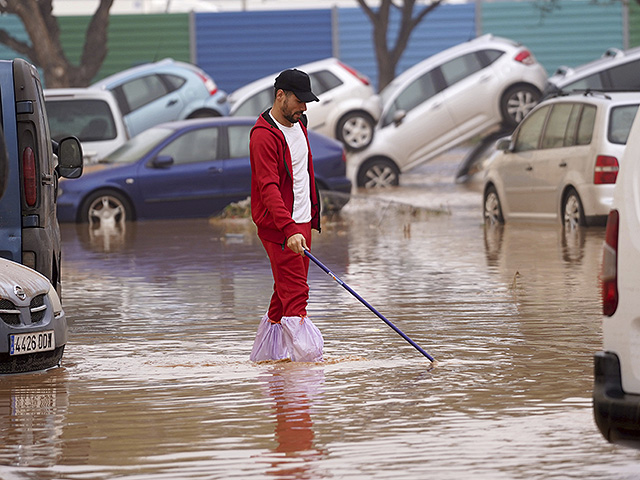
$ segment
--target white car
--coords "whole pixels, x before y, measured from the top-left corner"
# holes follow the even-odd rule
[[[68,334],[65,314],[55,289],[45,276],[25,266],[0,257],[0,374],[18,373],[48,369],[60,365]]]
[[[128,140],[129,136],[121,113],[115,98],[110,91],[87,88],[61,88],[57,89],[45,89],[44,94],[52,140],[60,141],[63,137],[74,136],[78,138],[82,145],[84,161],[85,165],[97,163]]]
[[[348,158],[348,167],[351,177],[359,187],[371,188],[399,185],[399,174],[427,161],[475,136],[500,127],[502,123],[514,126],[537,104],[547,78],[546,72],[527,48],[510,40],[490,35],[486,35],[445,50],[417,64],[396,77],[381,93],[383,111],[372,142],[368,148]]]
[[[600,282],[602,290],[603,322],[602,326],[603,350],[595,354],[593,404],[595,421],[603,436],[610,442],[640,448],[640,296],[637,289],[640,284],[640,181],[640,164],[637,160],[640,153],[640,118],[636,117],[629,136],[629,142],[623,155],[618,178],[614,191],[613,206],[608,218],[606,230]]]
[[[341,141],[349,151],[357,151],[366,147],[373,140],[374,126],[379,117],[381,109],[380,102],[367,77],[333,57],[295,67],[310,76],[312,90],[320,101],[307,103],[308,127],[319,133]],[[273,104],[274,96],[274,82],[278,72],[239,88],[229,95],[230,115],[256,117]]]
[[[562,222],[568,227],[603,224],[609,211],[621,157],[640,102],[640,92],[610,93],[593,92],[563,96],[543,101],[521,123],[511,137],[498,141],[495,154],[486,162],[483,181],[483,216],[490,222],[504,223],[505,221]]]

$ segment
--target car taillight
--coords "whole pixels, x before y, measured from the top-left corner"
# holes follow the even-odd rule
[[[526,65],[531,65],[536,64],[535,59],[529,50],[522,50],[515,56],[514,60],[518,62],[522,63]]]
[[[209,77],[208,76],[201,73],[197,73],[205,85],[205,86],[209,92],[210,95],[214,95],[218,90],[217,86],[213,80]]]
[[[601,276],[601,290],[602,296],[603,314],[607,316],[611,316],[615,313],[618,303],[617,274],[617,255],[618,247],[619,213],[616,209],[610,211],[608,216],[603,251],[603,256]]]
[[[338,62],[341,67],[360,80],[362,83],[366,85],[370,85],[370,81],[369,78],[364,75],[351,67],[342,63],[343,62]]]
[[[619,166],[617,158],[611,156],[597,155],[594,173],[594,184],[615,184],[616,182]]]
[[[23,178],[24,196],[26,204],[31,207],[35,206],[37,199],[37,177],[35,157],[34,150],[30,147],[23,149],[22,160]]]

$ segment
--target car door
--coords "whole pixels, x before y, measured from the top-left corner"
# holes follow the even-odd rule
[[[523,121],[514,135],[512,151],[506,154],[498,172],[503,186],[503,203],[510,215],[518,218],[529,216],[534,209],[532,194],[533,189],[532,180],[532,172],[538,157],[540,139],[544,128],[550,107],[545,106],[532,113]]]
[[[126,82],[115,88],[114,92],[123,112],[124,120],[131,137],[157,124],[178,119],[184,107],[184,103],[178,91],[184,80],[176,76],[163,76],[155,74],[150,74]]]
[[[166,145],[149,161],[141,167],[138,176],[138,182],[143,204],[138,206],[145,216],[172,218],[182,218],[212,215],[221,211],[226,205],[224,190],[224,161],[221,157],[224,152],[220,127],[210,126],[186,131]]]
[[[423,74],[406,85],[396,96],[386,108],[381,121],[381,128],[392,130],[394,132],[380,132],[388,135],[398,145],[402,145],[403,157],[403,163],[405,167],[421,160],[459,135],[453,119],[445,103],[445,97],[442,93],[444,86],[441,74],[437,68]]]
[[[455,122],[456,126],[462,134],[473,131],[481,127],[491,125],[498,122],[500,118],[494,118],[493,112],[497,110],[494,104],[494,92],[499,85],[499,80],[490,68],[486,68],[487,62],[480,52],[472,52],[460,56],[441,65],[440,69],[446,84],[446,89],[443,93],[445,102]]]
[[[225,194],[229,203],[231,203],[243,200],[250,196],[251,190],[251,170],[249,156],[249,148],[250,132],[253,125],[246,124],[242,125],[230,125],[227,127],[228,143],[228,153],[224,161],[224,165],[225,179],[224,184]]]
[[[589,146],[593,132],[596,110],[595,106],[572,102],[562,102],[553,105],[547,120],[532,171],[532,213],[536,218],[551,219],[557,219],[560,214],[562,190],[566,184],[577,179],[575,174],[584,170],[584,164],[592,161],[592,157],[589,153]],[[572,181],[567,178],[573,177]]]

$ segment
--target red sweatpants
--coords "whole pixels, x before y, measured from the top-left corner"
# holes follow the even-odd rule
[[[285,245],[283,250],[283,245],[265,240],[261,240],[270,260],[274,283],[274,291],[269,305],[268,314],[269,319],[274,322],[279,322],[283,316],[305,316],[309,293],[307,278],[309,266],[309,258],[305,255],[296,254]],[[298,225],[302,228],[308,247],[311,248],[311,227],[310,223]]]

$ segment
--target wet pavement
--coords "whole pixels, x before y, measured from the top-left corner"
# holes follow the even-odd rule
[[[322,262],[437,360],[435,366],[317,267],[310,265],[310,316],[325,336],[325,363],[251,363],[248,358],[258,323],[273,289],[268,261],[250,223],[242,220],[197,220],[130,224],[116,235],[88,231],[88,226],[63,225],[63,303],[70,322],[70,337],[61,368],[41,373],[0,378],[0,479],[399,479],[524,479],[547,478],[640,479],[640,452],[607,444],[595,427],[591,407],[593,353],[602,347],[598,275],[604,229],[587,229],[568,236],[556,225],[515,225],[486,230],[480,218],[480,195],[452,182],[455,166],[444,158],[405,176],[401,189],[373,193],[359,192],[339,216],[324,218],[323,234],[314,236],[313,252]]]

